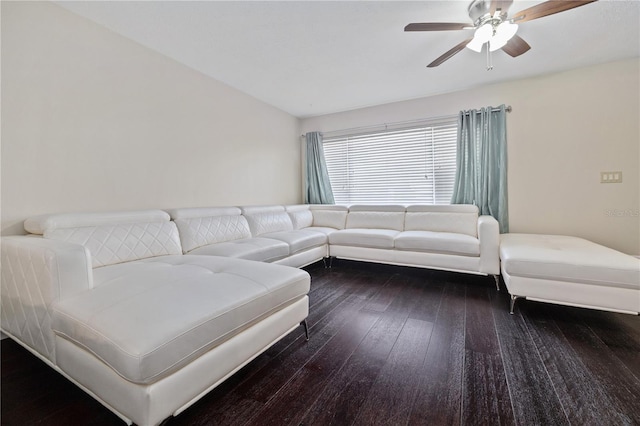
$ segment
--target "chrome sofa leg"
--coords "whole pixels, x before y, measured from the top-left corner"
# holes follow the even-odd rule
[[[495,281],[497,291],[499,292],[500,290],[499,279],[499,275],[495,274],[494,273],[493,277]]]
[[[299,323],[303,326],[305,334],[306,341],[309,341],[309,336],[308,325],[306,319]]]
[[[520,297],[513,295],[511,295],[510,306],[510,314],[513,315],[514,313],[514,308],[516,300]]]
[[[327,269],[329,267],[328,264],[327,258],[328,259],[330,258],[328,257],[323,257],[322,262],[323,260],[324,268]]]

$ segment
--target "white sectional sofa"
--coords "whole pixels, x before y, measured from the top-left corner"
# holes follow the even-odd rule
[[[268,206],[189,208],[168,210],[179,231],[184,254],[201,254],[231,257],[302,267],[328,257],[437,269],[496,276],[499,272],[499,234],[497,221],[489,216],[479,216],[477,207],[470,205],[442,205],[438,206],[416,205],[406,207],[399,205],[355,205],[350,207],[334,205],[293,205],[289,206]]]
[[[489,275],[499,274],[498,223],[491,217],[479,216],[475,206],[320,206],[295,205],[194,208],[143,211],[46,215],[26,220],[24,229],[32,235],[2,238],[2,272],[1,329],[105,405],[128,423],[152,426],[182,411],[263,351],[302,324],[306,327],[310,274],[295,268],[333,257]]]

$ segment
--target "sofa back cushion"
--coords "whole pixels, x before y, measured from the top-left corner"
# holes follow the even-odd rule
[[[348,212],[348,208],[346,206],[332,205],[311,205],[310,208],[313,218],[312,227],[320,227],[340,229],[344,229],[346,224],[346,220]]]
[[[183,251],[186,253],[203,246],[213,244],[246,238],[250,238],[251,234],[248,223],[245,217],[241,215],[241,210],[236,207],[214,207],[212,208],[197,208],[177,209],[169,211],[178,228]]]
[[[473,205],[416,205],[414,206],[408,206],[405,221],[405,230],[410,231],[418,231],[447,232],[464,234],[477,237],[478,208]]]
[[[66,213],[48,214],[32,217],[25,220],[23,229],[32,234],[44,235],[45,230],[89,226],[113,225],[119,224],[168,221],[170,217],[165,211],[159,210],[137,210],[135,211],[88,212],[76,213]]]
[[[81,213],[50,215],[29,219],[25,226],[27,230],[41,231],[44,238],[80,244],[89,250],[93,268],[164,255],[176,255],[183,254],[177,228],[166,212],[158,211],[142,211],[138,212]]]
[[[293,225],[294,229],[301,229],[313,226],[313,216],[309,208],[309,205],[291,205],[289,206],[285,206],[285,209],[291,220]]]
[[[252,236],[256,237],[263,234],[275,232],[288,231],[294,229],[291,219],[283,206],[251,206],[241,208],[243,216],[247,219]]]
[[[347,217],[346,228],[387,229],[401,231],[404,229],[405,212],[405,207],[398,205],[354,205],[349,208],[349,213]]]
[[[165,210],[169,214],[172,220],[219,216],[226,216],[241,215],[241,210],[237,207],[199,207],[195,208],[178,208]]]

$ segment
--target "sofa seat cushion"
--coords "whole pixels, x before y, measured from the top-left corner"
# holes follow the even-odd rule
[[[292,255],[296,253],[326,244],[328,240],[326,234],[315,232],[308,230],[290,230],[292,231],[275,232],[261,235],[262,237],[282,241],[289,245],[289,254]]]
[[[124,378],[135,383],[152,383],[174,372],[209,350],[225,341],[274,312],[302,298],[309,290],[310,276],[303,270],[277,265],[211,256],[167,256],[105,267],[95,271],[96,288],[56,303],[53,315],[53,329],[56,334],[84,348],[94,354]]]
[[[635,289],[640,289],[640,260],[628,255],[581,238],[557,235],[517,234],[503,234],[501,238],[500,253],[502,268],[507,275],[515,276],[592,284]]]
[[[401,231],[378,229],[364,229],[354,228],[352,229],[344,229],[335,231],[329,235],[329,240],[330,244],[346,246],[353,246],[375,248],[394,249],[394,239]]]
[[[467,256],[480,256],[480,243],[478,239],[469,235],[446,232],[418,231],[404,231],[397,235],[395,239],[395,248],[399,250],[429,252],[460,255]]]
[[[197,248],[187,253],[190,255],[208,255],[228,257],[265,262],[272,262],[283,258],[289,255],[289,246],[284,242],[273,239],[256,237],[213,244]]]
[[[311,227],[304,228],[304,230],[316,232],[324,234],[328,236],[330,234],[338,230],[335,228],[328,227],[314,226],[309,226]]]

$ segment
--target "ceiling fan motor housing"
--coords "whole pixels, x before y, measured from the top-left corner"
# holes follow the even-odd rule
[[[478,26],[491,17],[491,0],[473,0],[468,7],[468,12],[469,16],[474,24],[474,26]],[[500,14],[501,20],[506,18],[506,12],[501,10]]]

